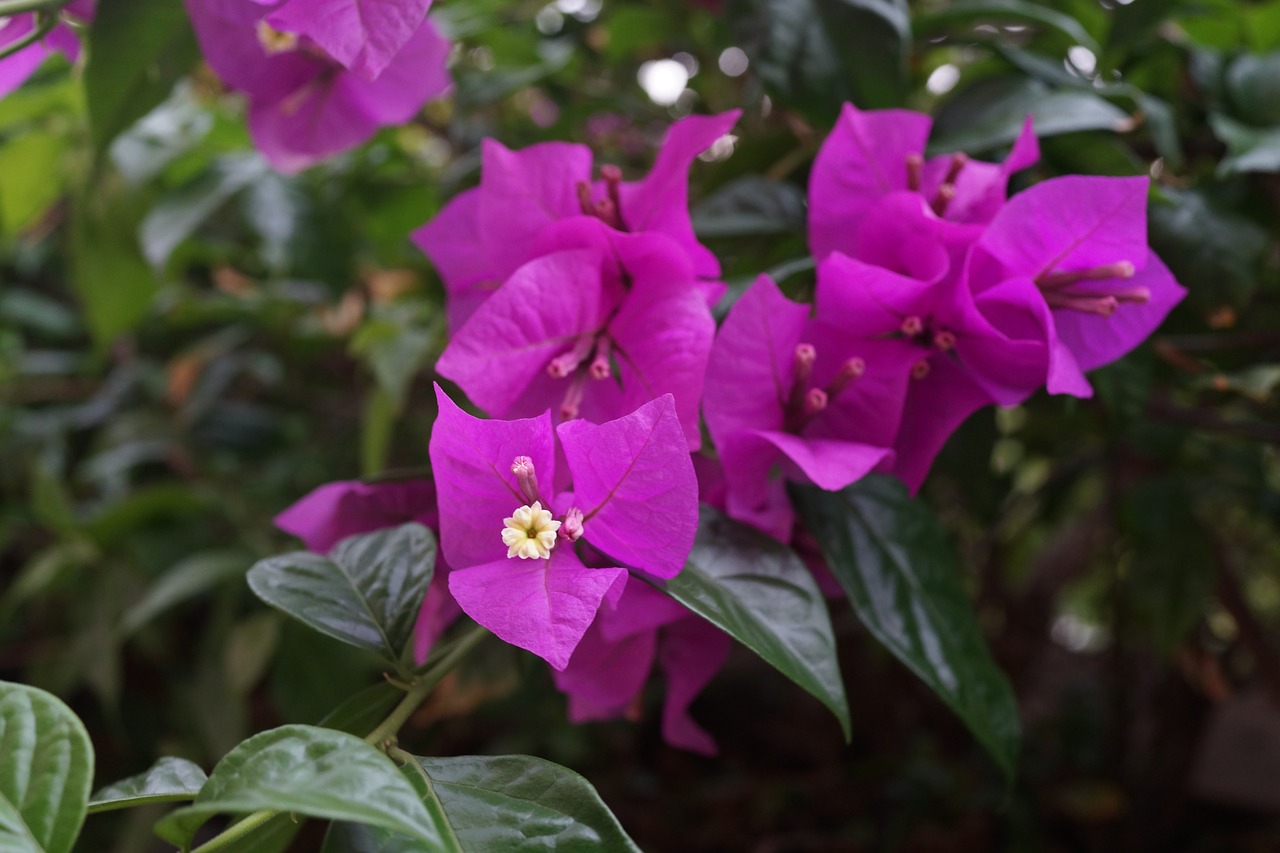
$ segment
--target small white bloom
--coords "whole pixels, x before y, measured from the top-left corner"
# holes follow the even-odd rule
[[[551,549],[555,546],[556,534],[562,523],[553,519],[551,512],[542,508],[540,502],[536,501],[530,505],[522,506],[515,510],[512,516],[504,519],[503,541],[508,547],[508,558],[519,556],[522,559],[549,559]]]

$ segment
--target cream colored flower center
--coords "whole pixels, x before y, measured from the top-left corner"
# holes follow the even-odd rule
[[[512,516],[504,519],[503,541],[508,547],[508,558],[517,557],[524,559],[549,559],[551,550],[555,545],[557,532],[562,522],[553,519],[551,512],[542,508],[540,502],[536,501],[531,505],[522,506],[515,510]]]
[[[298,38],[296,34],[277,30],[270,26],[265,20],[260,20],[257,25],[256,31],[258,40],[267,55],[272,55],[291,52],[297,49],[298,43]]]

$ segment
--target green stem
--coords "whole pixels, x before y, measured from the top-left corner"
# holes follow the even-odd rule
[[[39,12],[56,13],[69,4],[70,0],[0,0],[0,17],[6,17],[31,12]]]
[[[455,665],[490,632],[477,624],[470,631],[459,638],[429,668],[411,684],[406,695],[382,723],[363,739],[381,750],[388,741],[392,740],[433,689]],[[200,853],[222,850],[265,826],[270,821],[282,813],[278,810],[267,809],[254,812],[191,852]]]
[[[224,849],[261,828],[281,813],[277,810],[265,809],[250,814],[212,839],[191,851],[191,853],[209,853],[213,851]]]
[[[377,747],[394,737],[440,681],[463,657],[489,633],[484,627],[477,625],[471,631],[459,638],[433,666],[415,680],[407,694],[380,725],[363,739],[367,742]]]
[[[36,25],[32,31],[12,42],[0,47],[0,59],[6,58],[39,41],[51,32],[58,23],[58,15],[56,11],[48,11],[42,10],[37,12]]]

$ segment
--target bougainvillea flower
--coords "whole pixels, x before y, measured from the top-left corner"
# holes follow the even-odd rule
[[[576,419],[553,429],[550,414],[523,420],[484,420],[466,414],[436,386],[439,413],[430,439],[430,453],[439,496],[442,550],[452,569],[448,587],[464,611],[504,640],[539,655],[558,670],[564,668],[606,598],[615,604],[624,591],[629,568],[667,579],[679,573],[691,549],[697,524],[697,486],[686,444],[670,394],[652,401],[620,419],[597,425]],[[614,564],[588,568],[575,551],[580,538]],[[558,454],[568,466],[570,490],[552,494]],[[519,529],[538,544],[520,549],[505,530]]]
[[[75,62],[79,55],[80,42],[75,30],[64,22],[60,22],[41,39],[0,60],[0,98],[4,97],[22,85],[50,55],[56,52],[62,53],[69,62]],[[30,35],[36,28],[36,16],[33,12],[0,19],[0,48],[4,48]],[[92,18],[95,6],[94,0],[77,0],[62,9],[63,16],[86,22]]]
[[[828,490],[840,489],[892,460],[892,448],[906,391],[912,355],[906,342],[859,337],[854,330],[811,322],[809,307],[789,301],[768,276],[761,276],[734,305],[715,339],[708,367],[703,411],[724,470],[727,514],[785,542],[790,540],[794,516],[785,491],[785,478],[813,484]]]
[[[226,84],[248,95],[248,126],[255,145],[276,169],[293,173],[366,141],[378,128],[409,121],[428,99],[446,92],[451,83],[446,69],[449,44],[425,18],[374,79],[346,68],[309,36],[275,29],[266,19],[283,7],[282,3],[263,4],[250,0],[186,0],[205,60]]]
[[[694,285],[690,260],[673,239],[660,234],[621,234],[580,221],[569,228],[602,237],[606,248],[569,249],[544,255],[520,267],[455,333],[437,364],[438,373],[458,383],[471,400],[495,417],[528,417],[550,408],[556,422],[582,417],[597,423],[616,418],[661,394],[671,393],[691,450],[700,445],[698,409],[715,324],[704,298]]]
[[[1021,304],[1025,310],[1044,313],[1049,349],[1047,387],[1050,392],[1087,396],[1093,392],[1083,372],[1116,360],[1147,338],[1186,293],[1148,246],[1146,228],[1147,177],[1119,178],[1072,176],[1048,180],[1015,195],[993,220],[974,248],[967,279],[980,300],[992,288],[1003,292],[1005,305]],[[998,326],[1004,321],[991,315]]]
[[[556,686],[569,698],[569,718],[577,723],[623,717],[635,718],[644,685],[656,663],[668,684],[662,714],[662,735],[670,745],[707,755],[716,754],[715,741],[689,716],[689,706],[727,659],[732,643],[728,635],[646,584],[628,584],[615,608],[602,608],[563,671],[555,673]]]
[[[369,80],[376,79],[391,63],[419,30],[432,0],[286,0],[274,7],[264,20],[274,29],[308,38],[344,67]]]
[[[572,218],[590,217],[621,233],[660,233],[672,239],[688,256],[694,273],[701,281],[719,278],[719,265],[713,254],[695,239],[687,205],[687,181],[691,162],[731,128],[741,113],[733,111],[713,116],[690,116],[676,123],[669,130],[651,172],[641,182],[626,182],[617,166],[604,166],[599,180],[592,180],[593,160],[588,147],[549,141],[516,152],[489,138],[482,145],[482,172],[479,186],[454,197],[435,218],[414,232],[413,239],[439,270],[449,299],[447,307],[451,328],[456,329],[519,267],[543,253],[538,247],[549,225]],[[720,288],[706,287],[708,295],[718,295]]]
[[[310,551],[327,554],[341,539],[415,521],[436,531],[439,527],[435,489],[429,480],[408,480],[373,483],[342,481],[321,485],[275,517],[274,523],[279,528],[298,537]],[[424,662],[431,647],[461,612],[448,590],[448,566],[438,553],[434,574],[415,626],[414,647],[415,660],[420,664]]]
[[[897,455],[890,470],[915,490],[926,476],[932,461],[954,429],[977,409],[990,403],[1011,404],[1021,401],[1045,381],[1049,357],[1045,317],[1003,284],[974,295],[961,277],[950,276],[934,282],[924,281],[835,253],[819,264],[815,303],[817,321],[864,340],[896,340],[906,345],[900,368],[911,375],[897,436],[892,445]]]
[[[836,126],[820,148],[811,171],[809,187],[809,235],[811,251],[818,260],[837,250],[857,257],[854,242],[863,223],[876,221],[869,215],[877,199],[894,192],[911,192],[926,200],[930,208],[956,233],[948,239],[976,239],[983,225],[989,222],[1004,204],[1008,180],[1013,173],[1033,164],[1039,159],[1038,145],[1029,118],[1008,157],[1000,164],[975,161],[960,153],[923,158],[932,123],[929,115],[903,110],[862,111],[846,103]]]

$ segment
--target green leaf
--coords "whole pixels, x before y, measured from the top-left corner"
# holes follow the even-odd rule
[[[700,238],[759,236],[791,233],[804,234],[807,214],[804,191],[792,184],[752,175],[734,180],[701,202],[693,212],[694,229]]]
[[[0,850],[66,853],[71,850],[84,819],[92,779],[94,759],[92,745],[82,723],[62,701],[41,689],[0,681]]]
[[[727,518],[711,507],[703,506],[695,545],[681,574],[665,583],[666,594],[729,634],[827,706],[838,718],[847,739],[850,735],[851,722],[830,621],[823,596],[807,567],[793,551],[760,532]]]
[[[1250,124],[1258,126],[1271,126],[1280,125],[1280,51],[1263,55],[1244,54],[1235,58],[1227,69],[1225,76],[1225,85],[1236,116]]]
[[[65,187],[66,172],[63,165],[68,140],[66,134],[34,130],[27,130],[6,142],[0,149],[0,224],[5,234],[11,235],[30,224],[60,197]]]
[[[265,162],[257,154],[222,157],[205,173],[190,183],[167,196],[146,214],[139,230],[139,237],[144,255],[155,268],[162,268],[176,248],[232,197],[253,182],[262,178],[268,172]]]
[[[981,151],[1012,143],[1017,137],[1027,116],[1032,115],[1037,137],[1092,130],[1126,131],[1132,129],[1133,122],[1129,114],[1095,94],[1078,90],[1054,91],[1042,82],[1020,77],[988,78],[965,89],[947,101],[938,112],[929,151]]]
[[[112,140],[168,97],[176,81],[190,71],[199,59],[199,50],[183,5],[169,0],[132,0],[100,4],[89,31],[89,57],[84,82],[95,152],[101,158]]]
[[[347,824],[334,825],[327,838],[322,853],[434,853],[441,850],[450,853],[530,853],[555,849],[557,853],[640,852],[588,781],[565,767],[530,756],[467,756],[450,758],[415,757],[419,770],[411,766],[404,768],[430,807],[441,811],[448,828],[444,847],[427,847],[381,830]]]
[[[810,487],[795,488],[798,509],[862,622],[873,635],[941,697],[965,723],[1010,778],[1014,771],[1020,736],[1016,702],[1009,684],[989,655],[945,533],[923,503],[912,499],[897,480],[873,475],[837,493]]]
[[[372,731],[404,697],[403,691],[386,681],[381,681],[360,691],[346,700],[320,720],[318,725],[354,734]]]
[[[396,528],[350,537],[335,545],[328,558],[307,552],[296,552],[261,561],[253,566],[247,575],[250,587],[259,598],[326,635],[355,646],[375,652],[395,664],[411,638],[416,617],[435,569],[436,541],[429,528],[411,522]]]
[[[910,22],[905,3],[898,0],[732,0],[727,15],[761,79],[790,104],[825,122],[834,121],[843,101],[852,101],[865,109],[899,106],[907,94],[907,55],[911,37]]]
[[[1230,155],[1219,163],[1218,174],[1223,176],[1236,173],[1255,172],[1270,173],[1280,171],[1280,127],[1265,129],[1256,129],[1240,123],[1220,114],[1210,114],[1209,122],[1216,136],[1226,144]]]
[[[145,315],[158,288],[158,283],[139,251],[136,230],[141,217],[138,196],[130,197],[118,180],[105,176],[84,189],[74,200],[71,225],[73,283],[86,314],[87,324],[99,350],[107,350],[121,334],[132,329]]]
[[[215,550],[194,554],[177,563],[156,581],[121,617],[120,628],[122,635],[130,635],[170,608],[201,594],[235,577],[242,577],[251,558],[246,553],[234,550]]]
[[[161,757],[148,770],[105,787],[93,794],[89,802],[89,814],[162,802],[190,800],[197,795],[208,777],[200,767],[189,760],[173,757]]]
[[[215,814],[246,814],[262,810],[275,810],[324,819],[354,821],[393,830],[439,848],[445,839],[414,787],[380,751],[355,736],[329,729],[300,725],[288,725],[257,734],[236,747],[220,761],[191,806],[173,812],[156,824],[156,834],[186,850],[199,826]]]
[[[1071,16],[1039,4],[1017,0],[957,0],[936,11],[916,16],[913,23],[918,36],[927,36],[953,30],[957,27],[995,21],[1031,24],[1056,30],[1065,35],[1075,43],[1088,48],[1096,54],[1101,52],[1097,43],[1081,23]]]

